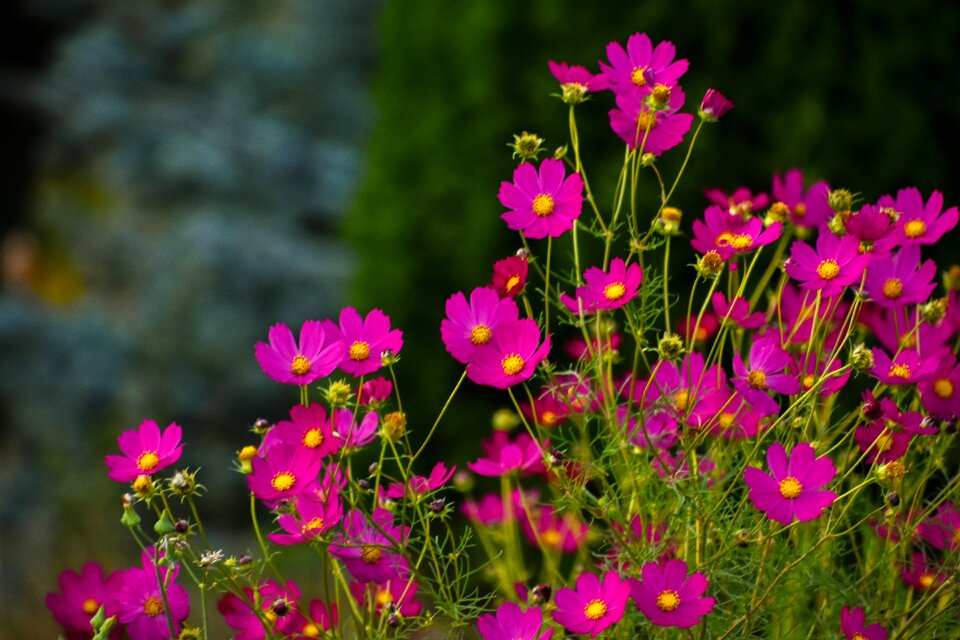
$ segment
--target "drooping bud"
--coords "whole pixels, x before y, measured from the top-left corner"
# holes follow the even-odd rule
[[[544,140],[534,133],[523,131],[522,134],[513,134],[514,142],[506,145],[514,150],[513,158],[519,158],[521,163],[532,160],[537,160],[539,154],[546,150],[542,147]]]
[[[381,362],[382,366],[386,367],[390,367],[396,364],[399,360],[399,356],[391,350],[388,349],[381,352]]]
[[[569,82],[561,85],[563,103],[572,104],[579,104],[584,101],[587,93],[587,88],[585,84],[574,82]]]
[[[858,371],[868,371],[874,368],[875,364],[874,357],[872,351],[862,343],[855,346],[851,354],[850,361],[853,368]]]
[[[446,507],[446,501],[442,498],[438,498],[431,501],[428,505],[431,512],[435,514],[439,514],[443,512]]]

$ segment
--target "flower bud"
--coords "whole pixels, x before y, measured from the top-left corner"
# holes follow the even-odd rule
[[[864,403],[861,409],[865,418],[871,421],[877,420],[881,418],[883,414],[882,408],[879,402],[875,401],[869,401]]]
[[[367,479],[363,479],[358,480],[358,485],[361,490],[365,491],[369,491],[372,487],[371,483]]]
[[[248,555],[241,555],[237,560],[237,564],[240,566],[245,566],[251,564],[253,560],[252,556]]]
[[[369,465],[368,470],[368,474],[372,475],[376,473],[377,472],[379,468],[379,464],[376,462],[374,462]]]
[[[671,361],[679,357],[684,352],[684,347],[682,339],[678,336],[671,333],[666,333],[661,339],[658,345],[658,354],[661,359],[667,361]]]
[[[587,87],[583,84],[575,82],[569,82],[561,85],[562,97],[563,102],[574,105],[582,103],[585,100],[587,92]]]
[[[257,447],[250,445],[245,446],[238,452],[237,457],[240,464],[241,473],[248,474],[252,473],[252,469],[251,460],[259,455]]]
[[[828,192],[828,204],[835,212],[839,214],[843,212],[849,211],[853,208],[854,198],[851,192],[846,189],[835,189]]]
[[[529,601],[531,605],[537,606],[544,603],[549,602],[552,595],[552,586],[546,583],[537,585],[530,590]]]
[[[401,621],[399,615],[395,612],[388,614],[387,621],[387,625],[391,628],[396,628],[400,626]]]
[[[724,260],[716,250],[710,250],[703,255],[698,262],[697,269],[700,276],[706,279],[716,278],[723,271]]]
[[[537,160],[539,154],[545,151],[542,147],[544,140],[534,133],[523,131],[522,134],[513,134],[514,142],[506,145],[514,150],[513,158],[519,158],[523,162],[531,160]]]
[[[846,227],[845,222],[842,216],[838,214],[831,218],[828,224],[829,230],[835,235],[839,237],[846,235]]]
[[[278,617],[282,617],[286,615],[290,612],[290,603],[284,598],[277,598],[272,604],[271,609]]]
[[[651,153],[644,153],[641,157],[641,166],[645,167],[649,167],[654,165],[656,161],[656,156]]]
[[[324,393],[327,401],[332,407],[341,407],[346,405],[353,395],[353,391],[352,386],[343,380],[332,381]]]
[[[382,421],[382,435],[390,441],[395,442],[402,438],[406,433],[407,420],[404,413],[397,411],[384,415]]]
[[[862,343],[855,346],[851,354],[850,361],[853,368],[858,371],[868,371],[874,368],[875,364],[873,352]]]
[[[273,425],[267,420],[263,418],[258,418],[254,423],[252,429],[253,432],[259,435],[263,435],[264,434],[271,429]]]
[[[783,222],[788,216],[789,212],[789,208],[785,203],[778,201],[772,204],[769,208],[766,215],[767,218],[774,222]]]
[[[948,290],[960,290],[960,265],[955,264],[950,266],[948,270],[944,274],[944,288]]]
[[[653,110],[658,111],[665,109],[669,104],[671,96],[671,90],[669,86],[657,82],[653,88],[646,101],[647,105]]]
[[[137,476],[137,477],[132,484],[133,491],[142,499],[147,499],[153,495],[154,485],[151,476],[143,474]]]
[[[494,430],[499,431],[510,431],[521,423],[519,416],[512,410],[505,408],[500,408],[492,415],[492,425]]]
[[[921,313],[923,320],[929,324],[934,325],[938,324],[946,315],[947,309],[947,300],[944,298],[933,300],[921,306]]]
[[[473,489],[474,483],[474,478],[472,474],[463,470],[458,470],[453,477],[453,485],[460,492],[465,493]]]
[[[186,497],[191,495],[195,492],[197,485],[195,475],[187,470],[182,470],[175,473],[168,482],[169,488],[176,494],[182,497]]]
[[[552,158],[558,160],[563,160],[566,156],[568,152],[568,145],[564,145],[557,148],[554,152]]]
[[[399,360],[399,356],[391,350],[388,349],[381,352],[381,362],[382,366],[386,367],[390,367],[396,364]]]
[[[428,505],[431,512],[435,514],[439,514],[443,512],[446,507],[446,501],[442,498],[438,498],[431,501]]]
[[[721,93],[714,89],[708,89],[705,94],[698,111],[699,117],[705,122],[715,123],[733,108],[734,104]]]
[[[178,640],[201,640],[202,636],[202,632],[200,628],[192,627],[188,628],[186,627],[182,629],[182,630],[177,639]]]
[[[163,536],[174,532],[175,528],[166,511],[164,511],[154,526],[154,531],[159,535]]]
[[[682,217],[682,212],[678,208],[672,207],[664,207],[658,216],[655,228],[658,232],[664,235],[674,235],[679,233],[680,224]]]
[[[897,508],[901,503],[901,498],[895,491],[891,491],[886,494],[885,499],[888,504],[892,507]]]
[[[943,430],[945,434],[949,435],[953,435],[957,432],[958,428],[957,419],[948,421]]]
[[[174,528],[177,533],[182,535],[189,532],[189,522],[183,519],[178,519],[174,524]]]
[[[879,466],[877,469],[877,478],[881,481],[895,480],[905,477],[906,469],[902,461],[896,460]]]

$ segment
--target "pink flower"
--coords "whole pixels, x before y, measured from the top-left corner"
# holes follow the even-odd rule
[[[914,350],[903,350],[899,352],[891,359],[883,349],[873,347],[874,367],[869,373],[885,384],[895,386],[913,384],[925,379],[934,373],[939,363],[938,358],[931,358],[929,354],[923,358]]]
[[[655,562],[645,563],[641,570],[641,580],[630,579],[630,586],[633,598],[639,609],[654,625],[688,628],[701,622],[701,618],[706,615],[714,608],[715,600],[711,597],[702,597],[708,586],[708,580],[702,573],[696,572],[687,577],[687,564],[680,560],[669,560],[661,566]]]
[[[846,232],[860,240],[862,250],[878,257],[887,255],[897,243],[893,230],[892,220],[886,209],[882,209],[875,205],[864,205],[859,211],[841,216]]]
[[[413,497],[435,491],[448,482],[456,470],[456,466],[453,466],[448,470],[443,462],[439,462],[434,467],[428,477],[413,475],[406,486],[400,483],[391,483],[386,491],[386,497],[396,500]]]
[[[361,405],[377,408],[385,404],[392,394],[393,386],[391,381],[381,376],[364,382],[361,388],[359,401]]]
[[[829,373],[826,369],[826,361],[821,360],[823,354],[802,352],[794,355],[787,369],[790,374],[795,376],[799,382],[801,388],[804,392],[809,390],[817,383],[822,380],[827,373],[833,374],[843,366],[838,357],[831,360]],[[852,372],[848,370],[837,376],[832,376],[822,381],[819,388],[819,395],[826,397],[832,395],[840,391],[846,384]]]
[[[377,308],[370,311],[364,320],[355,308],[347,307],[340,312],[339,327],[328,320],[324,322],[324,329],[345,345],[345,352],[338,366],[343,371],[358,377],[375,372],[382,367],[381,354],[387,350],[397,355],[403,346],[402,332],[397,329],[391,330],[389,317]]]
[[[840,615],[841,629],[847,640],[887,640],[887,632],[880,624],[872,624],[865,627],[865,616],[862,608],[853,608],[843,607]]]
[[[135,567],[122,572],[122,585],[116,593],[117,613],[119,621],[127,625],[127,631],[133,640],[166,640],[179,634],[180,626],[189,614],[189,597],[185,588],[173,582],[176,578],[179,568],[176,564],[171,568],[160,566],[159,571],[163,582],[166,599],[165,603],[152,554],[145,551],[142,555],[142,568]],[[168,618],[173,620],[174,628],[170,628]]]
[[[389,579],[381,583],[366,582],[368,583],[354,582],[350,583],[350,591],[354,598],[362,605],[363,609],[368,609],[372,606],[380,616],[385,608],[391,612],[395,610],[405,617],[415,617],[422,611],[422,604],[416,600],[418,585],[412,576],[402,576]]]
[[[674,45],[668,41],[661,42],[654,48],[649,37],[643,33],[636,33],[628,39],[626,50],[618,43],[611,41],[606,50],[610,65],[599,62],[601,70],[608,80],[613,90],[618,93],[633,93],[648,94],[655,84],[662,84],[669,87],[677,86],[680,78],[688,69],[688,61],[684,59],[673,61],[676,54]]]
[[[748,252],[777,240],[781,234],[782,226],[778,221],[765,228],[762,219],[752,218],[745,221],[739,216],[731,214],[715,205],[711,205],[704,212],[704,220],[694,220],[693,225],[694,238],[690,242],[695,251],[705,254],[710,251],[715,251],[725,260],[736,254]]]
[[[242,589],[246,598],[241,598],[231,593],[225,594],[218,603],[217,607],[228,627],[235,631],[233,640],[260,640],[266,637],[263,624],[256,611],[251,608],[251,603],[255,603],[265,615],[269,611],[271,616],[275,615],[274,604],[285,603],[289,606],[283,615],[279,615],[270,627],[271,633],[279,632],[285,634],[294,631],[290,626],[296,626],[298,615],[296,608],[301,594],[295,582],[288,579],[285,590],[272,580],[268,579],[258,584],[255,591],[249,587]],[[315,612],[311,607],[311,616]]]
[[[547,236],[558,237],[572,228],[574,222],[581,214],[583,182],[579,174],[574,173],[567,177],[562,161],[547,158],[541,164],[538,172],[531,163],[523,163],[514,171],[512,183],[502,181],[498,196],[502,205],[509,210],[500,216],[510,229],[520,231],[528,238],[539,239]]]
[[[734,104],[718,91],[712,88],[707,90],[701,103],[698,113],[701,119],[707,122],[716,122],[733,108]]]
[[[723,293],[717,292],[711,298],[711,306],[719,318],[726,318],[728,322],[733,322],[737,327],[745,329],[756,329],[763,325],[765,321],[765,314],[761,312],[750,313],[749,301],[742,297],[738,297],[728,304],[726,297]]]
[[[748,187],[740,187],[729,195],[716,188],[705,189],[704,194],[711,203],[727,209],[731,215],[737,215],[744,219],[748,218],[753,214],[766,208],[769,202],[769,196],[764,193],[753,194]]]
[[[516,470],[528,473],[543,471],[541,447],[525,432],[518,433],[516,439],[511,442],[508,435],[498,430],[483,445],[486,455],[473,462],[468,462],[467,466],[475,473],[485,476],[500,476]],[[545,443],[544,448],[550,445]]]
[[[605,75],[601,74],[594,75],[583,66],[570,66],[564,62],[548,61],[548,67],[555,78],[560,82],[564,101],[572,104],[576,104],[586,99],[587,94],[607,89],[609,86],[609,82]]]
[[[614,309],[622,307],[636,296],[642,280],[642,271],[638,262],[626,266],[622,258],[617,257],[611,261],[608,273],[597,267],[588,268],[584,274],[585,286],[577,287],[575,300],[563,293],[561,300],[574,315],[579,315],[581,306],[586,314],[602,309]]]
[[[543,621],[541,609],[533,606],[525,611],[518,604],[511,602],[505,602],[497,609],[496,614],[483,614],[477,621],[478,630],[483,640],[551,640],[554,631],[552,627],[541,633]]]
[[[937,269],[934,261],[928,260],[920,266],[920,252],[919,245],[908,245],[891,257],[874,259],[867,270],[864,289],[872,300],[882,307],[903,307],[926,302],[936,287],[935,278]]]
[[[360,448],[373,441],[376,437],[376,432],[379,425],[379,415],[374,411],[369,411],[364,414],[362,419],[358,419],[356,413],[350,409],[341,408],[334,411],[331,417],[331,426],[334,436],[342,437],[345,441],[344,448],[351,449]]]
[[[466,368],[468,378],[478,384],[504,389],[529,379],[538,365],[546,358],[550,348],[550,338],[548,334],[540,344],[540,329],[535,321],[525,318],[514,322],[507,322],[500,324],[497,333],[490,342],[476,350]]]
[[[279,323],[271,327],[268,336],[269,344],[258,342],[255,348],[255,355],[263,371],[277,382],[298,385],[307,385],[332,373],[343,357],[345,348],[341,341],[324,330],[320,321],[305,321],[301,329],[299,345],[295,342],[291,331],[285,324]]]
[[[810,290],[820,290],[823,296],[833,296],[841,293],[845,287],[859,282],[871,258],[869,254],[860,254],[859,243],[854,237],[847,235],[841,238],[825,230],[818,236],[815,250],[803,241],[794,242],[791,248],[791,258],[785,264],[786,273],[804,288]]]
[[[256,457],[251,460],[252,472],[246,476],[249,488],[257,498],[271,505],[281,500],[296,497],[311,483],[315,481],[321,466],[321,460],[311,449],[298,445],[279,443],[267,449],[265,457]]]
[[[894,236],[900,245],[925,244],[934,244],[948,231],[957,226],[959,216],[957,207],[952,207],[943,212],[943,195],[935,190],[925,204],[919,191],[914,187],[899,190],[895,200],[889,196],[882,196],[878,201],[878,206],[892,210],[897,218]]]
[[[617,109],[610,110],[608,114],[611,128],[632,150],[642,147],[643,152],[658,155],[680,144],[692,125],[693,115],[676,112],[683,106],[684,94],[677,86],[671,92],[671,97],[667,109],[655,112],[643,104],[639,97],[623,94],[617,95],[616,100]]]
[[[320,537],[327,531],[339,524],[342,518],[343,512],[337,491],[330,491],[325,500],[322,496],[305,492],[296,499],[295,513],[282,513],[277,520],[277,524],[287,533],[274,533],[268,534],[268,538],[277,545],[290,545],[308,542]]]
[[[481,497],[478,502],[467,498],[463,503],[461,509],[464,515],[472,522],[476,525],[482,525],[487,526],[496,525],[504,522],[506,516],[502,496],[498,493],[489,493]]]
[[[343,438],[334,435],[323,406],[318,403],[312,403],[307,407],[296,405],[291,408],[289,414],[292,421],[281,421],[265,435],[263,443],[266,450],[275,444],[284,443],[304,447],[312,451],[316,457],[321,458],[337,452],[343,445]]]
[[[446,310],[447,318],[441,321],[441,336],[447,351],[459,362],[467,364],[478,347],[485,345],[491,341],[498,325],[508,322],[515,322],[520,318],[517,304],[510,298],[501,298],[493,288],[479,287],[471,291],[469,304],[463,293],[457,292],[446,301]]]
[[[747,467],[744,472],[744,479],[749,488],[749,498],[756,508],[766,513],[767,517],[784,525],[790,524],[794,518],[801,522],[815,519],[838,498],[835,492],[819,489],[831,482],[837,473],[831,459],[824,457],[817,458],[813,447],[806,443],[798,443],[792,451],[788,462],[784,447],[776,441],[766,452],[770,475],[755,467]]]
[[[555,597],[557,608],[552,614],[554,619],[573,634],[589,634],[594,638],[604,630],[620,621],[624,614],[627,600],[630,594],[630,586],[614,571],[608,571],[604,576],[602,584],[596,575],[589,573],[583,573],[578,577],[576,589],[563,588],[558,590]]]
[[[286,614],[281,626],[285,637],[298,638],[311,638],[320,637],[323,631],[330,631],[336,626],[338,617],[337,604],[331,604],[329,610],[325,602],[315,599],[310,602],[309,609],[309,619],[299,610],[294,608]]]
[[[395,550],[404,548],[409,528],[393,525],[393,514],[385,509],[378,508],[374,511],[371,521],[362,511],[355,509],[350,511],[344,521],[344,535],[334,544],[330,546],[330,552],[342,560],[349,571],[358,582],[382,582],[409,574],[409,568],[405,559]]]
[[[758,339],[752,344],[749,355],[749,367],[745,365],[738,352],[734,353],[733,369],[736,374],[732,381],[734,386],[743,398],[765,415],[775,414],[779,409],[779,402],[768,395],[768,391],[789,395],[798,393],[800,389],[798,381],[788,373],[781,373],[791,361],[789,354],[779,347],[777,339]]]
[[[140,475],[150,475],[176,463],[182,452],[181,436],[182,428],[173,422],[161,433],[157,424],[151,420],[144,420],[138,430],[129,430],[122,433],[117,440],[123,455],[109,455],[105,457],[105,463],[109,469],[108,476],[113,480],[120,482],[132,482]]]
[[[103,605],[107,617],[117,614],[113,597],[123,583],[120,572],[114,572],[105,577],[103,568],[99,563],[89,562],[84,565],[79,574],[68,570],[61,573],[59,577],[60,593],[48,593],[45,599],[46,606],[51,612],[56,622],[65,628],[68,640],[90,639],[93,634],[90,620]]]
[[[515,298],[523,292],[526,283],[528,274],[528,263],[526,257],[511,256],[494,263],[491,285],[501,298]]]
[[[932,415],[944,420],[949,420],[960,416],[960,367],[950,351],[946,351],[942,357],[939,369],[927,379],[919,382],[918,387],[924,408]]]
[[[917,526],[917,532],[921,538],[937,549],[945,551],[956,549],[960,546],[960,512],[951,500],[940,505],[935,517],[931,518]]]
[[[588,526],[584,523],[571,511],[559,513],[550,505],[543,505],[535,506],[528,503],[526,508],[533,513],[527,514],[523,509],[523,505],[518,509],[522,531],[530,544],[541,547],[546,550],[557,551],[568,554],[574,553],[585,543],[589,531]]]
[[[942,567],[930,564],[922,552],[914,552],[908,564],[901,569],[901,577],[907,585],[917,591],[924,593],[935,591],[946,580],[947,576]]]
[[[825,181],[819,181],[805,191],[803,187],[803,173],[797,169],[787,171],[783,180],[776,173],[773,177],[773,199],[786,205],[788,218],[796,226],[807,228],[814,228],[823,223],[827,222],[834,213],[828,202],[829,186]]]

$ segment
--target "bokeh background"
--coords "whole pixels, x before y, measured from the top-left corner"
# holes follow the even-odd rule
[[[60,571],[93,559],[118,569],[135,562],[136,546],[119,524],[121,488],[107,480],[101,458],[115,448],[117,434],[149,418],[185,426],[185,465],[199,468],[210,495],[200,503],[212,535],[231,554],[249,549],[244,483],[229,467],[255,418],[281,419],[296,397],[260,374],[252,350],[271,324],[335,316],[344,304],[383,309],[406,334],[398,378],[413,430],[429,426],[460,372],[441,346],[438,327],[448,295],[488,282],[493,261],[516,251],[516,240],[498,219],[497,187],[515,167],[506,144],[523,129],[538,132],[551,148],[565,143],[566,112],[545,65],[550,58],[595,68],[607,43],[644,30],[655,40],[670,39],[691,63],[684,85],[691,110],[708,87],[720,88],[737,106],[722,123],[705,131],[675,202],[690,216],[703,208],[703,187],[769,189],[771,173],[794,167],[872,199],[905,186],[942,190],[949,205],[958,203],[960,5],[929,0],[827,3],[694,0],[636,3],[559,0],[461,2],[357,0],[192,1],[10,0],[0,11],[0,191],[4,207],[0,229],[0,638],[53,638],[57,629],[42,604]],[[503,396],[469,387],[457,399],[435,443],[435,457],[460,465],[472,456]],[[579,108],[585,162],[600,201],[608,203],[622,145],[607,128],[608,95]],[[953,243],[942,244],[940,260],[960,259]],[[675,153],[661,162],[669,175],[680,165]]]

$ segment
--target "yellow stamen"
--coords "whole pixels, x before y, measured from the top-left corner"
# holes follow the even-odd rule
[[[661,611],[668,612],[676,610],[680,604],[679,594],[675,591],[671,590],[664,590],[659,593],[656,600],[656,605]]]
[[[145,451],[137,458],[137,465],[140,471],[147,473],[153,470],[159,464],[159,458],[155,451]]]
[[[492,339],[492,332],[490,328],[483,324],[478,324],[471,329],[470,338],[470,342],[475,345],[481,345],[486,344]]]
[[[934,584],[936,576],[935,574],[928,573],[924,573],[919,577],[918,582],[920,586],[923,590],[929,590],[932,585]]]
[[[375,546],[365,546],[361,554],[361,558],[364,563],[369,565],[376,564],[382,558],[382,552],[380,548]]]
[[[753,370],[748,373],[747,380],[748,384],[751,388],[759,390],[767,390],[767,384],[765,372],[758,370]]]
[[[890,377],[898,377],[907,380],[910,378],[911,373],[909,365],[903,364],[892,364],[889,370],[888,375]]]
[[[285,471],[275,474],[271,481],[271,486],[277,491],[287,491],[291,489],[296,482],[296,476],[292,473],[288,471]]]
[[[510,376],[515,375],[521,372],[525,365],[525,360],[518,354],[514,353],[508,355],[502,360],[501,365],[504,374]]]
[[[634,68],[631,74],[631,81],[634,85],[639,86],[646,86],[646,80],[644,76],[644,73],[648,68],[643,66],[639,66]]]
[[[549,548],[556,549],[560,547],[563,540],[563,536],[558,530],[551,528],[542,532],[541,538],[543,545]]]
[[[793,476],[789,476],[780,482],[779,489],[781,496],[787,499],[794,499],[801,495],[803,487],[801,483]]]
[[[894,300],[900,298],[903,293],[903,284],[901,280],[897,278],[888,278],[885,282],[882,288],[882,293],[886,298]]]
[[[317,626],[312,623],[306,623],[302,630],[302,633],[304,636],[313,638],[321,636],[321,631]]]
[[[351,344],[349,351],[349,358],[354,361],[365,361],[370,355],[370,345],[364,341],[356,341]]]
[[[87,598],[83,603],[82,607],[83,613],[89,616],[93,616],[100,608],[100,603],[96,600],[92,598]]]
[[[626,291],[623,283],[619,282],[614,282],[609,284],[605,287],[603,292],[605,297],[609,300],[614,301],[619,299],[624,296]]]
[[[585,617],[591,620],[597,620],[603,617],[607,612],[607,605],[600,599],[591,600],[585,607],[584,612]]]
[[[323,441],[323,436],[322,431],[318,428],[314,428],[305,432],[303,436],[302,443],[309,448],[317,448]]]
[[[291,364],[291,373],[297,376],[302,376],[308,374],[311,369],[310,361],[304,356],[299,354],[296,355]]]
[[[721,415],[718,421],[720,427],[724,430],[729,429],[732,425],[734,420],[735,414],[725,412],[721,414]]]
[[[927,229],[927,225],[924,221],[915,219],[908,222],[904,225],[904,233],[907,237],[915,239],[924,235]]]
[[[505,287],[505,291],[509,294],[515,288],[520,284],[521,278],[517,275],[512,275],[507,281]]]
[[[552,197],[548,194],[539,194],[533,199],[532,206],[533,211],[537,216],[542,217],[550,215],[555,209],[555,203]]]
[[[811,374],[806,374],[802,380],[802,384],[803,388],[807,390],[811,389],[815,381],[815,376]]]
[[[800,218],[804,218],[807,213],[807,208],[805,204],[801,202],[796,204],[793,208],[792,212],[794,217]]]
[[[302,532],[305,534],[322,529],[324,522],[321,517],[315,517],[303,525]]]
[[[144,612],[148,617],[154,618],[165,612],[165,609],[162,601],[158,598],[154,597],[149,597],[144,604]]]
[[[953,397],[955,390],[952,381],[946,378],[935,380],[933,387],[934,392],[936,396],[942,399],[948,399]]]
[[[387,589],[381,589],[376,592],[375,597],[375,601],[378,606],[383,607],[395,600],[391,592]]]
[[[839,275],[840,269],[836,261],[832,259],[828,259],[820,262],[816,269],[816,272],[819,277],[825,280],[833,280]]]

